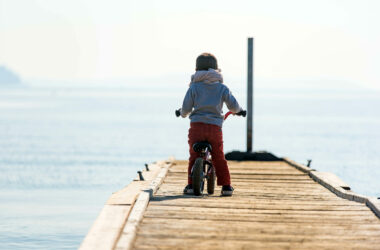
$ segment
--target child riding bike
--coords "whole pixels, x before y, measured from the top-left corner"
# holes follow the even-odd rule
[[[214,166],[217,178],[217,185],[222,187],[221,194],[224,196],[231,196],[234,190],[231,185],[229,169],[226,160],[224,156],[223,147],[222,126],[224,119],[222,108],[224,103],[231,112],[238,114],[243,111],[233,95],[231,93],[227,86],[223,85],[223,78],[218,67],[216,57],[209,53],[204,53],[196,58],[196,72],[191,77],[191,82],[184,99],[182,107],[179,111],[183,118],[190,114],[190,118],[191,122],[188,137],[189,149],[190,155],[188,169],[188,184],[184,190],[184,194],[193,194],[194,192],[192,184],[191,171],[198,154],[194,150],[192,145],[197,142],[206,141],[210,143],[212,147],[211,156],[212,154],[212,165]]]

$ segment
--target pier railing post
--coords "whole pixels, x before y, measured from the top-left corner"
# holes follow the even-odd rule
[[[252,141],[253,135],[253,38],[251,37],[249,38],[248,39],[248,58],[247,79],[247,152],[252,152],[253,150],[253,145]]]

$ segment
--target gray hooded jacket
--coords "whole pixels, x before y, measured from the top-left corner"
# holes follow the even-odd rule
[[[215,82],[211,82],[204,78],[205,73],[209,75],[211,72],[214,78],[216,73],[221,74],[217,71],[213,72],[209,71],[201,71],[199,75],[202,75],[202,77],[197,76],[198,71],[192,78],[192,81],[184,99],[181,111],[181,116],[185,117],[190,114],[190,118],[191,122],[200,122],[208,124],[213,124],[222,127],[224,119],[222,108],[224,102],[228,109],[234,113],[239,113],[242,109],[228,88],[221,82],[223,81],[221,77]],[[197,79],[202,79],[202,82],[197,82]]]

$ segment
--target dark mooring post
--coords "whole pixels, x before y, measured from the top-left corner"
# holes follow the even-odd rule
[[[252,152],[253,150],[253,145],[252,141],[253,135],[253,38],[248,38],[248,55],[247,82],[247,152]]]

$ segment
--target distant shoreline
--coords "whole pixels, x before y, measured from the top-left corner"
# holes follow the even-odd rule
[[[5,85],[5,86],[17,84],[21,84],[22,81],[21,80],[19,76],[15,73],[8,69],[4,66],[0,66],[0,84],[1,86]]]

